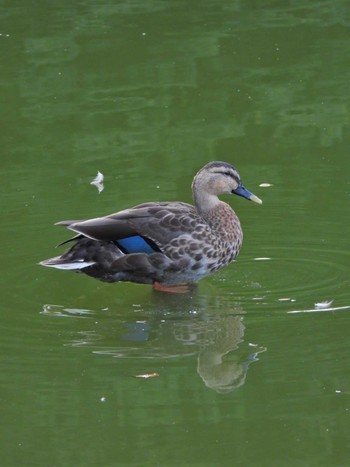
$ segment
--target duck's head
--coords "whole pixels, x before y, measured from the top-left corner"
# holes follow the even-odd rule
[[[241,182],[240,176],[236,169],[232,165],[225,162],[220,162],[216,161],[207,164],[198,172],[194,178],[192,185],[193,199],[198,209],[210,209],[213,207],[219,202],[218,197],[222,194],[234,194],[241,196],[258,204],[262,204],[262,200],[246,189]]]

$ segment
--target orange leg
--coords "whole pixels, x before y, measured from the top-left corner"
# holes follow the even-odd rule
[[[156,292],[157,291],[172,293],[188,293],[190,290],[190,286],[185,284],[181,285],[168,286],[164,286],[160,283],[156,281],[153,284],[153,288]]]

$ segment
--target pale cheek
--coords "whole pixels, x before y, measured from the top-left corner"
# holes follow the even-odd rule
[[[230,191],[228,186],[226,182],[222,180],[215,180],[212,187],[213,188],[213,192],[216,194],[228,192]]]

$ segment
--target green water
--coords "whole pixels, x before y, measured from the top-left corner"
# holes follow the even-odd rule
[[[2,222],[0,227],[2,260],[0,339],[0,449],[2,466],[291,466],[348,466],[350,457],[350,388],[349,355],[350,312],[349,241],[350,234],[349,129],[350,91],[350,7],[348,1],[166,1],[60,2],[4,1],[0,10],[1,171]],[[42,268],[35,263],[58,253],[53,246],[69,237],[69,233],[52,223],[63,219],[96,217],[150,200],[191,200],[190,186],[194,173],[209,160],[224,160],[238,167],[245,186],[265,201],[262,206],[226,197],[240,217],[246,240],[237,262],[203,281],[191,295],[178,296],[156,293],[146,286],[130,284],[103,284],[81,275]],[[90,183],[99,169],[105,176],[105,189],[100,195]],[[315,303],[334,300],[327,308],[316,308]],[[153,379],[134,378],[146,373],[158,373]]]

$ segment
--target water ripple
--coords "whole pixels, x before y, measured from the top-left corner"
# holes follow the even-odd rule
[[[85,317],[94,314],[95,312],[91,310],[87,309],[71,308],[67,308],[62,305],[44,304],[41,312],[40,313],[47,316],[58,317],[70,317],[68,318],[77,317]]]
[[[251,300],[257,305],[270,305],[280,309],[284,302],[290,307],[294,302],[298,302],[299,310],[293,305],[294,309],[287,312],[309,312],[332,311],[349,308],[349,266],[350,255],[349,251],[329,249],[318,247],[300,247],[296,246],[287,248],[271,248],[252,259],[240,262],[241,273],[244,291],[242,297]],[[331,309],[332,301],[337,301],[336,306]],[[325,303],[323,307],[317,306],[316,303]]]
[[[346,306],[336,307],[329,308],[325,308],[321,309],[316,307],[317,308],[312,309],[302,310],[294,310],[286,312],[289,314],[306,313],[315,313],[320,312],[322,313],[332,311],[337,311],[341,310],[350,309],[350,305]]]

